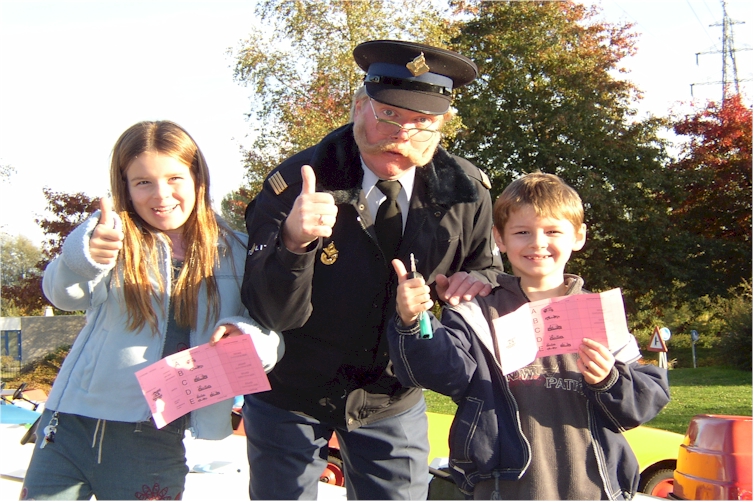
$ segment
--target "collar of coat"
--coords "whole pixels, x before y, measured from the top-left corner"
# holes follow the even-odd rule
[[[514,295],[521,295],[526,296],[520,284],[521,278],[515,276],[503,273],[503,274],[498,275],[498,287],[505,289]],[[564,273],[564,281],[566,285],[566,291],[565,296],[590,292],[583,288],[584,284],[584,280],[580,276],[568,273]],[[490,299],[493,295],[489,295]],[[527,297],[527,302],[529,301]]]
[[[362,186],[363,174],[359,151],[353,136],[353,124],[349,123],[328,134],[315,148],[310,163],[317,177],[317,189],[332,193],[336,204],[355,203],[358,199]],[[476,202],[478,198],[477,188],[455,159],[439,146],[432,159],[426,166],[417,167],[416,179],[426,183],[429,200],[435,204],[448,207],[458,203],[467,203]]]

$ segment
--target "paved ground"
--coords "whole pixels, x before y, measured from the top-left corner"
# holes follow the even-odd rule
[[[232,435],[221,441],[196,440],[190,437],[185,438],[187,463],[191,471],[187,477],[187,484],[183,500],[249,500],[248,493],[249,470],[246,458],[246,443],[244,435]],[[20,491],[23,478],[34,448],[31,444],[21,445],[20,440],[27,429],[22,425],[0,424],[0,501],[16,500]],[[430,413],[430,458],[434,467],[439,467],[435,463],[448,456],[447,435],[453,416]],[[346,500],[345,488],[320,483],[318,499],[331,501]],[[22,408],[26,404],[16,401]]]
[[[187,484],[183,500],[240,500],[248,501],[248,480],[249,472],[246,457],[245,436],[233,435],[221,441],[196,440],[191,438],[186,438],[187,456],[187,463],[192,470],[187,477]],[[29,462],[34,446],[30,444],[20,445],[20,439],[27,430],[23,425],[0,424],[0,501],[16,500],[20,491],[23,477]],[[321,483],[319,493],[319,500],[346,500],[345,489]]]

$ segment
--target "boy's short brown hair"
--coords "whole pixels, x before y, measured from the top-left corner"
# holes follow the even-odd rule
[[[496,229],[503,235],[505,225],[512,213],[526,206],[532,206],[536,214],[541,217],[550,217],[569,220],[573,225],[575,229],[579,230],[584,222],[584,211],[582,201],[578,193],[558,176],[537,171],[523,176],[513,181],[496,200],[493,211],[493,222]]]

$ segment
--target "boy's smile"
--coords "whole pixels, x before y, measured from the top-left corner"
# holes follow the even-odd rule
[[[577,230],[569,220],[563,218],[538,216],[532,206],[526,206],[511,213],[507,221],[502,236],[496,228],[494,232],[496,242],[501,252],[506,253],[513,268],[514,275],[521,278],[521,284],[525,292],[550,291],[561,286],[564,281],[564,270],[572,251],[580,250],[584,245],[586,237],[586,228],[584,224]]]

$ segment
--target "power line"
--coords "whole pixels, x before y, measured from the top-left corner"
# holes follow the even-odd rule
[[[742,21],[732,21],[727,13],[726,0],[721,0],[723,12],[723,22],[710,25],[712,27],[722,26],[722,50],[716,51],[700,52],[696,53],[696,58],[697,66],[699,63],[699,55],[706,54],[722,54],[722,77],[720,81],[691,84],[691,94],[693,98],[693,89],[695,85],[722,84],[722,99],[723,103],[732,94],[739,94],[739,83],[744,82],[751,81],[751,79],[739,79],[738,74],[735,56],[736,52],[753,50],[750,48],[736,49],[733,34],[733,25],[738,24],[746,24]],[[732,91],[731,84],[733,85],[735,92]]]
[[[687,5],[702,28],[702,29],[707,36],[712,42],[712,38],[709,33],[705,26],[702,22],[689,0],[686,0]]]

